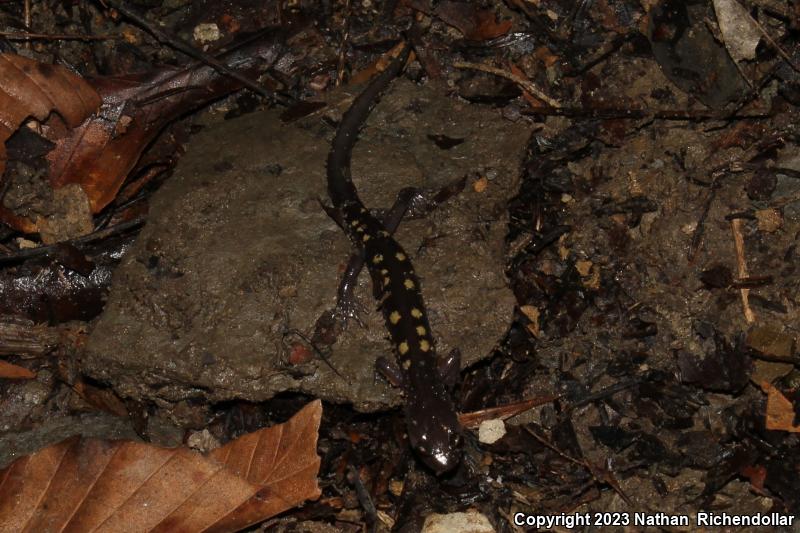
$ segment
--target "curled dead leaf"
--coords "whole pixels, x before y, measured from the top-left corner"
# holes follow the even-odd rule
[[[49,118],[54,111],[68,128],[76,127],[88,116],[98,108],[101,100],[96,91],[83,79],[61,66],[41,63],[28,58],[12,54],[0,54],[0,176],[5,169],[6,161],[5,141],[19,128],[22,123],[32,117],[42,122]],[[35,232],[39,230],[34,223],[11,212],[0,205],[0,219],[16,229],[27,232]]]
[[[136,166],[143,151],[171,121],[241,87],[241,83],[221,74],[216,70],[204,64],[194,64],[183,68],[168,67],[153,71],[125,76],[94,79],[94,84],[102,98],[102,105],[98,112],[56,142],[56,146],[47,156],[50,166],[50,184],[56,189],[70,183],[78,183],[85,191],[92,212],[97,213],[113,201],[129,174]],[[242,75],[256,75],[274,63],[282,53],[281,32],[277,31],[235,49],[221,57],[226,63],[233,65]]]
[[[31,117],[43,122],[54,111],[61,117],[68,127],[74,127],[78,125],[100,105],[100,98],[91,86],[81,78],[61,66],[41,63],[31,59],[12,54],[0,54],[0,142],[4,143],[24,121]],[[6,158],[5,146],[0,148],[0,174],[4,170]]]

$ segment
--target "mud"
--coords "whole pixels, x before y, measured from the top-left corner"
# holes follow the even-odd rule
[[[267,111],[208,126],[192,140],[173,177],[153,197],[150,218],[137,243],[115,273],[110,299],[90,338],[82,368],[88,375],[112,385],[124,397],[171,402],[201,398],[215,402],[237,398],[260,401],[284,391],[299,391],[334,402],[350,402],[359,410],[372,411],[399,403],[399,393],[374,374],[374,359],[389,354],[390,346],[365,272],[356,291],[365,327],[352,323],[335,344],[328,358],[340,377],[318,357],[296,366],[286,362],[299,331],[309,337],[319,316],[334,304],[339,275],[352,249],[344,234],[322,210],[317,199],[326,198],[324,164],[334,128],[318,114],[292,124],[282,124],[276,112]],[[388,208],[399,190],[408,186],[436,189],[467,174],[467,189],[424,219],[405,221],[396,236],[412,257],[423,287],[433,329],[442,353],[459,346],[465,366],[490,354],[510,323],[514,304],[504,273],[508,199],[517,191],[522,150],[528,138],[528,128],[505,120],[492,108],[463,103],[436,90],[403,80],[397,82],[372,114],[354,153],[353,176],[366,205]],[[335,116],[346,108],[353,94],[334,93],[327,113]],[[454,148],[442,149],[429,137],[439,135],[465,140]]]

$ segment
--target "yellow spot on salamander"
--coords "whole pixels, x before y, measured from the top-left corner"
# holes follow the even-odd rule
[[[381,271],[380,271],[383,276],[387,276],[389,273],[390,272],[386,269],[381,269]]]
[[[396,255],[396,259],[399,261],[405,261],[406,259],[406,255],[401,252],[397,252]]]
[[[395,325],[400,321],[401,317],[400,313],[398,311],[394,311],[389,315],[389,319],[391,323],[391,324]]]
[[[405,279],[404,284],[405,287],[410,290],[415,288],[415,284],[414,284],[413,280],[409,279]]]
[[[356,232],[358,233],[362,233],[364,232],[364,228],[361,226],[357,226],[355,229]]]
[[[407,342],[403,341],[398,346],[398,352],[402,355],[406,354],[409,350],[409,346]]]
[[[383,283],[384,287],[388,287],[391,281],[389,277],[387,275],[385,278],[384,276]]]
[[[412,317],[416,318],[418,319],[422,317],[422,313],[419,309],[415,308],[412,308],[411,313]]]
[[[404,361],[402,365],[405,370],[408,370],[412,365],[412,361],[409,359],[408,359]]]
[[[419,336],[423,336],[427,334],[425,327],[420,325],[416,327],[416,331]]]
[[[373,264],[379,264],[383,261],[383,257],[382,254],[376,254],[372,259]]]
[[[424,352],[428,352],[430,349],[430,344],[427,340],[423,339],[420,342],[420,349]]]
[[[390,235],[388,231],[382,230],[380,233],[381,236],[385,237],[389,237]]]
[[[353,227],[357,227],[360,225],[360,221],[357,219],[355,219],[351,221],[350,225]]]
[[[371,238],[369,234],[364,234],[362,240],[363,242],[367,242]]]

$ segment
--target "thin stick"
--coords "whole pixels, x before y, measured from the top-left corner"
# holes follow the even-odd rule
[[[530,107],[521,111],[523,115],[544,116],[561,116],[592,119],[653,119],[677,121],[714,121],[747,120],[768,119],[772,117],[769,113],[763,113],[733,114],[702,110],[682,109],[657,109],[635,108],[601,107],[565,107],[555,108],[547,106]]]
[[[271,98],[282,103],[284,99],[275,94],[268,91],[252,80],[225,65],[213,57],[196,49],[188,43],[167,34],[151,24],[140,15],[124,6],[116,0],[100,0],[116,10],[152,35],[161,43],[170,46],[187,55],[210,66],[220,72],[238,81],[251,90],[265,98]]]
[[[76,34],[47,34],[37,33],[15,32],[10,32],[0,31],[0,36],[6,37],[9,40],[82,40],[86,41],[97,40],[113,40],[122,39],[122,36],[116,35],[103,35],[99,36]]]
[[[479,63],[465,62],[456,62],[452,64],[455,68],[479,70],[505,78],[512,81],[550,106],[556,108],[561,107],[561,104],[556,100],[550,97],[529,80],[520,77],[514,74],[496,67]]]
[[[712,206],[712,204],[716,196],[717,188],[717,180],[714,178],[704,204],[693,233],[687,257],[689,263],[693,263],[700,246],[705,230],[705,222]]]
[[[733,235],[737,261],[738,275],[740,279],[748,277],[746,262],[745,258],[744,241],[742,229],[744,219],[736,218],[731,221],[731,227]],[[749,304],[749,295],[750,289],[741,287],[740,291],[744,315],[747,322],[751,323],[755,322],[755,316]]]
[[[24,24],[27,30],[31,27],[31,4],[30,0],[24,0]],[[26,49],[30,49],[31,47],[30,43],[26,41],[25,46]]]
[[[751,17],[752,21],[759,30],[764,38],[778,53],[787,63],[793,70],[800,72],[800,67],[794,63],[792,59],[786,51],[770,36],[762,25],[757,21]]]
[[[468,413],[463,413],[459,415],[459,422],[465,427],[475,428],[479,426],[482,421],[500,418],[504,420],[518,415],[535,407],[549,403],[554,401],[560,397],[559,395],[547,395],[537,398],[535,398],[496,407],[483,409],[479,411]]]
[[[144,224],[145,220],[142,216],[141,217],[125,222],[70,240],[62,241],[64,243],[70,244],[79,248],[84,245],[115,235],[125,233],[136,229]],[[16,251],[11,255],[0,256],[0,266],[21,262],[31,258],[44,256],[54,251],[60,243],[42,246],[35,248]]]
[[[342,84],[344,80],[346,61],[346,48],[349,40],[351,11],[351,0],[346,0],[344,10],[343,32],[340,46],[337,69],[336,86],[338,86]]]

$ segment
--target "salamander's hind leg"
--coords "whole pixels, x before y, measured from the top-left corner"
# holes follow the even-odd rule
[[[359,251],[351,255],[337,290],[337,301],[334,313],[343,323],[343,327],[346,327],[348,321],[354,319],[360,326],[365,327],[358,314],[364,310],[359,305],[354,295],[354,291],[364,264],[363,250]],[[395,232],[402,220],[404,215],[417,193],[415,189],[408,188],[400,191],[391,209],[381,217],[385,228],[391,235]],[[336,209],[324,206],[327,213],[341,227],[343,223],[341,215]]]

